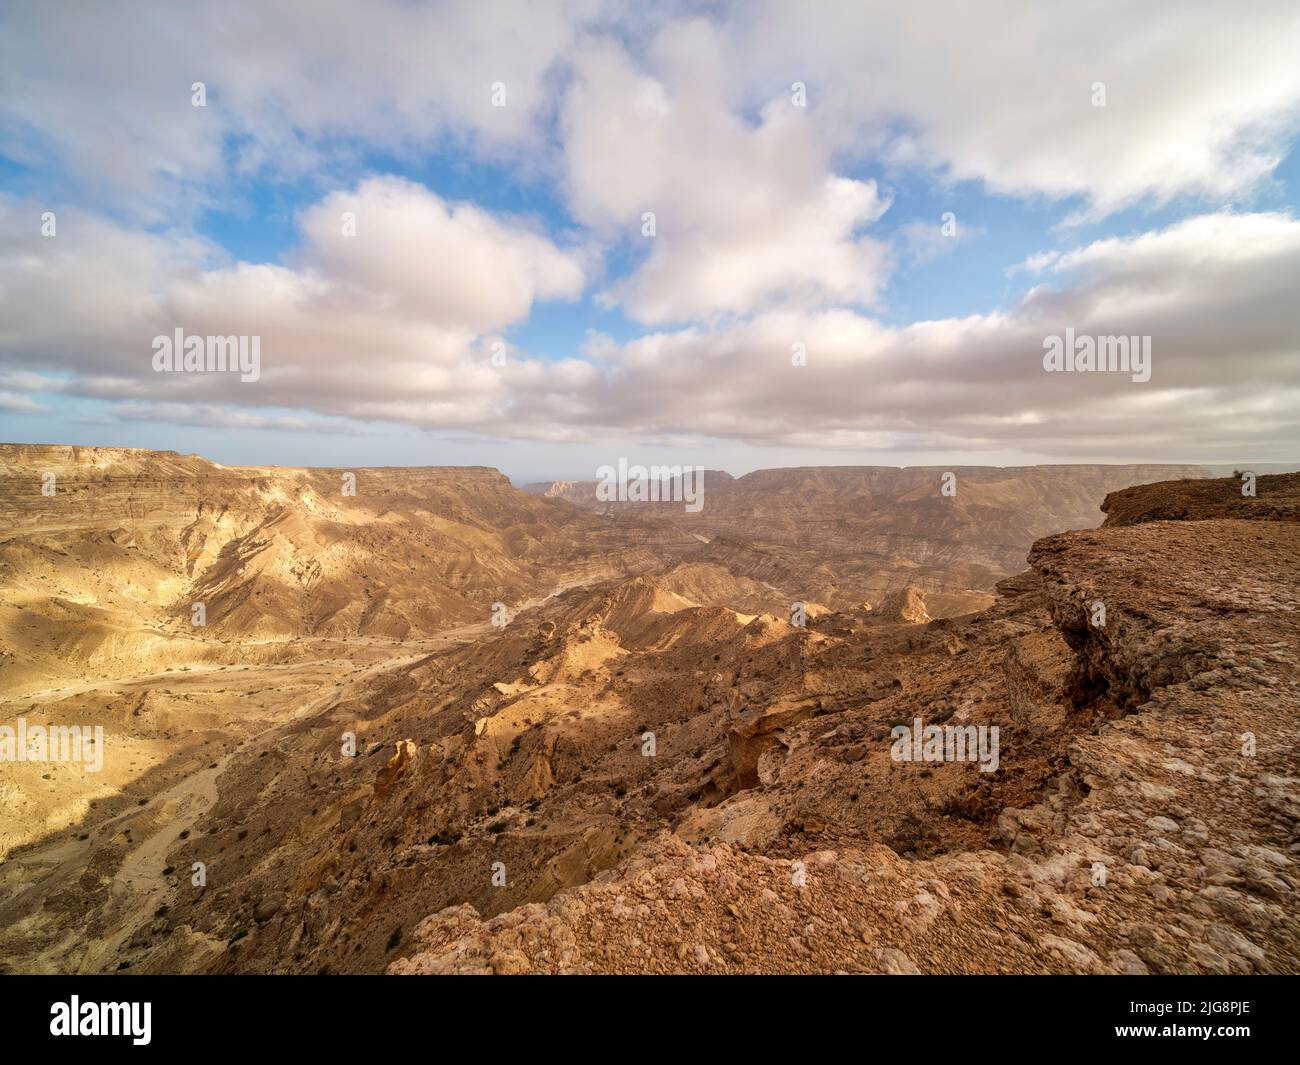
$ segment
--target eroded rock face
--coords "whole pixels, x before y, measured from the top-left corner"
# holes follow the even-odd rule
[[[794,588],[797,599],[814,600],[840,612],[877,601],[907,582],[925,591],[931,616],[954,616],[990,606],[996,580],[1020,572],[1028,549],[1037,538],[1059,531],[1097,526],[1100,499],[1118,489],[1172,479],[1209,477],[1209,470],[1195,465],[1079,465],[1022,467],[817,467],[759,470],[737,478],[710,470],[704,475],[705,505],[699,512],[685,512],[680,503],[641,504],[600,501],[594,481],[539,484],[528,488],[624,520],[632,517],[683,530],[708,541],[697,546],[692,558],[702,563],[717,563],[756,579]],[[956,495],[939,495],[940,478],[955,474]]]
[[[1034,804],[1004,807],[995,820],[1003,845],[911,861],[878,844],[754,854],[725,839],[726,819],[711,818],[715,842],[689,845],[667,833],[641,846],[627,863],[545,904],[483,920],[462,910],[433,915],[416,929],[418,951],[389,968],[393,973],[495,972],[494,957],[509,949],[533,972],[952,972],[1235,973],[1300,971],[1300,775],[1296,752],[1300,731],[1300,526],[1267,517],[1288,512],[1291,503],[1276,497],[1251,520],[1161,521],[1051,537],[1034,546],[1033,579],[1008,583],[1004,603],[1041,595],[1073,658],[1056,697],[1079,713],[1106,705],[1100,727],[1080,729]],[[759,786],[736,797],[738,829],[758,823],[755,799],[772,795]],[[694,817],[693,838],[709,826]],[[816,720],[829,729],[841,714]]]
[[[568,582],[639,572],[664,560],[642,549],[642,540],[571,507],[516,491],[498,470],[470,467],[332,470],[221,466],[198,457],[131,449],[0,445],[0,643],[12,653],[0,657],[0,695],[40,690],[86,676],[125,676],[187,664],[246,662],[245,651],[220,642],[245,641],[264,647],[264,662],[296,639],[417,639],[484,619],[493,600],[516,604]],[[660,538],[662,553],[671,556],[672,545]],[[41,494],[47,476],[54,494]]]
[[[926,608],[925,597],[919,588],[910,585],[905,588],[887,595],[883,601],[871,611],[872,620],[913,624],[927,624],[932,620]]]
[[[897,620],[881,623],[865,610],[809,611],[804,625],[727,606],[728,594],[763,595],[756,582],[728,585],[700,563],[664,558],[656,570],[571,588],[480,631],[356,671],[213,757],[199,788],[164,799],[125,826],[155,832],[141,849],[120,824],[91,836],[85,860],[43,864],[64,871],[0,899],[0,956],[83,970],[274,972],[937,972],[1291,972],[1300,968],[1296,906],[1300,773],[1298,769],[1300,523],[1219,519],[1135,524],[1050,536],[1034,546],[1031,569],[999,582],[996,602],[981,612],[917,624],[905,596]],[[900,761],[892,734],[919,726],[999,730],[998,770],[969,761]],[[179,711],[163,696],[125,694],[121,708],[157,731]],[[147,921],[126,886],[153,876]],[[188,887],[194,861],[211,870],[207,890]],[[169,828],[175,807],[190,811],[185,835]],[[77,940],[67,930],[85,926],[103,937]],[[355,758],[339,753],[343,736],[355,737]]]
[[[1255,477],[1241,476],[1226,478],[1170,481],[1119,490],[1108,494],[1100,507],[1106,514],[1105,527],[1133,525],[1151,521],[1240,519],[1300,521],[1300,472]]]

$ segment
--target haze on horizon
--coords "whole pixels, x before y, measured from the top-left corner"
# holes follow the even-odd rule
[[[650,13],[625,3],[578,0],[558,5],[464,2],[177,8],[145,3],[86,9],[68,21],[54,5],[8,4],[0,19],[0,440],[169,449],[235,465],[492,465],[516,480],[579,479],[617,458],[745,472],[778,466],[1087,463],[1288,463],[1296,455],[1300,334],[1300,171],[1293,148],[1300,123],[1300,15],[1292,4],[1196,4],[1177,15],[1100,3],[900,12],[890,5],[678,4]],[[261,374],[154,372],[153,341],[178,329],[192,335],[260,337]],[[1124,373],[1044,372],[1044,341],[1065,334],[1151,338],[1150,380]]]

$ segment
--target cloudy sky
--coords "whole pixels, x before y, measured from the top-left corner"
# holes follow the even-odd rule
[[[745,470],[782,465],[1118,461],[1295,462],[1300,448],[1300,7],[1291,0],[1131,4],[771,2],[648,5],[617,2],[119,3],[7,2],[0,14],[0,440],[172,448],[235,464],[494,464],[518,480],[586,476],[619,456]],[[1151,337],[1152,376],[1044,372],[1044,338],[1065,332]],[[261,377],[153,371],[154,336],[260,336]]]

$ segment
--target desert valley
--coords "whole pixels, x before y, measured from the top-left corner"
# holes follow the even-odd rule
[[[0,759],[0,962],[8,972],[649,972],[1272,973],[1300,971],[1300,474],[1260,474],[1250,495],[1235,471],[1198,466],[822,467],[705,474],[705,504],[601,502],[586,481],[516,486],[490,467],[327,469],[223,466],[192,454],[107,448],[7,444],[0,449],[0,725],[100,728],[102,763]],[[931,757],[920,737],[932,728],[996,740],[993,759]]]

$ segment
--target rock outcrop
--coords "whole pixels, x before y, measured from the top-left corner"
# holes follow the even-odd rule
[[[562,575],[561,586],[504,618],[395,644],[358,635],[258,661],[268,645],[248,641],[244,666],[162,682],[148,676],[49,695],[51,706],[107,715],[119,777],[84,796],[42,840],[11,852],[0,876],[0,952],[15,969],[253,972],[1299,972],[1300,736],[1300,524],[1287,518],[1292,482],[1259,480],[1267,505],[1202,520],[1144,520],[1039,538],[1026,571],[1000,579],[988,609],[919,623],[926,600],[905,591],[877,611],[837,610],[743,611],[791,573],[781,545],[755,546],[730,537],[685,545],[673,534],[531,498],[571,534],[633,536],[621,573],[585,569],[592,582],[565,588],[578,563],[521,539],[539,574]],[[26,534],[4,545],[15,567],[105,542],[124,552],[150,536],[140,521],[97,532]],[[1124,513],[1141,516],[1181,487],[1125,493]],[[418,521],[445,530],[458,500],[440,497]],[[475,507],[505,506],[519,493],[491,484]],[[743,559],[764,572],[742,581],[730,566]],[[23,578],[32,597],[54,563]],[[197,861],[210,875],[198,890],[187,873]],[[74,797],[64,778],[39,785]]]
[[[1100,507],[1107,516],[1104,525],[1110,527],[1168,520],[1211,520],[1227,518],[1284,521],[1300,521],[1300,473],[1253,476],[1239,472],[1235,477],[1225,479],[1172,481],[1121,490],[1108,494]]]
[[[463,907],[432,915],[415,930],[416,951],[389,972],[879,972],[1292,973],[1300,971],[1300,769],[1295,752],[1300,735],[1300,528],[1287,517],[1295,500],[1278,493],[1247,520],[1152,521],[1048,537],[1031,552],[1033,579],[1008,584],[1009,603],[1040,595],[1072,653],[1067,679],[1056,694],[1081,726],[1032,804],[1004,807],[995,819],[1001,846],[952,851],[917,861],[863,838],[851,846],[756,854],[727,841],[689,845],[674,835],[658,835],[618,868],[546,902],[483,919]],[[1156,485],[1146,506],[1157,506],[1178,490]],[[818,728],[834,730],[835,714],[817,717]],[[1003,765],[1024,755],[1003,746]],[[1125,502],[1141,510],[1137,490]]]
[[[917,587],[909,585],[905,588],[887,595],[871,612],[872,619],[884,622],[915,624],[928,624],[932,619],[927,611],[924,594]]]

